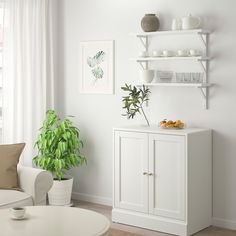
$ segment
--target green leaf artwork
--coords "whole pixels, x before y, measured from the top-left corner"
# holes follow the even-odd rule
[[[98,51],[95,56],[91,57],[88,57],[87,59],[87,63],[90,68],[91,68],[91,72],[95,80],[94,79],[94,83],[96,83],[97,79],[102,79],[104,75],[104,72],[100,65],[105,59],[106,54],[105,53],[104,51]]]

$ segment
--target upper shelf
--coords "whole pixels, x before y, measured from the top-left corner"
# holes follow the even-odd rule
[[[195,29],[193,30],[174,30],[164,31],[148,32],[134,33],[130,34],[138,37],[154,36],[161,35],[176,35],[183,34],[181,35],[192,34],[197,34],[206,35],[212,33],[208,30],[199,29]]]
[[[175,56],[163,57],[163,56],[161,57],[144,57],[130,58],[130,60],[134,60],[138,62],[152,61],[165,60],[189,60],[202,61],[206,61],[211,59],[209,57],[195,56],[189,56],[185,57]]]

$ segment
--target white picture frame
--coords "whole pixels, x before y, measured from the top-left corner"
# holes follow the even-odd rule
[[[87,94],[114,94],[114,40],[107,40],[105,41],[84,41],[80,42],[79,59],[80,83],[80,87],[79,92]]]

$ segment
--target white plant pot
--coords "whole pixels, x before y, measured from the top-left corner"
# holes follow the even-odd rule
[[[54,205],[61,206],[70,205],[71,203],[71,196],[72,192],[73,178],[70,177],[70,178],[63,180],[60,181],[56,180],[53,181],[53,185],[49,192],[48,193],[49,205]]]
[[[153,80],[154,76],[154,70],[141,70],[140,73],[140,77],[141,81],[145,83],[149,83]]]

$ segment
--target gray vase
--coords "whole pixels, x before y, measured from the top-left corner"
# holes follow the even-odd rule
[[[146,15],[142,18],[141,22],[141,26],[144,32],[153,32],[158,30],[160,25],[158,17],[154,14],[144,14]]]

